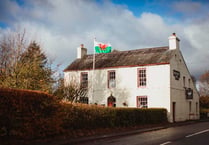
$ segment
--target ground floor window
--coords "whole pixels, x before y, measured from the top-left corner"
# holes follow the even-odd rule
[[[148,101],[147,96],[137,96],[137,108],[148,108]]]
[[[198,114],[198,102],[196,102],[196,114]]]
[[[192,102],[190,100],[189,105],[189,111],[191,114],[192,108]]]
[[[88,104],[89,102],[88,97],[80,97],[79,102],[80,103]]]

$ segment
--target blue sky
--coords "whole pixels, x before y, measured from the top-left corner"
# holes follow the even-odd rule
[[[181,40],[180,46],[191,74],[198,76],[205,71],[209,69],[209,36],[209,2],[205,0],[133,0],[3,0],[0,4],[0,37],[7,34],[16,32],[26,30],[28,41],[35,40],[39,43],[50,59],[53,60],[54,64],[61,64],[60,70],[62,70],[76,58],[76,48],[83,43],[88,50],[89,55],[93,52],[93,38],[96,37],[98,41],[111,43],[113,48],[119,50],[125,50],[164,46],[168,46],[168,38],[174,31]]]

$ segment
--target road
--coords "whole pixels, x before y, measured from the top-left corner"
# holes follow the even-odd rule
[[[126,136],[117,136],[119,137],[101,139],[87,142],[82,142],[75,145],[209,145],[209,122],[199,122],[201,123],[196,123],[188,125],[175,127],[168,128],[155,131],[145,132],[143,133]]]

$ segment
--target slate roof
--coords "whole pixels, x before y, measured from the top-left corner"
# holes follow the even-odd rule
[[[175,50],[171,50],[170,51],[168,47],[157,47],[153,48],[149,48],[132,50],[124,51],[114,51],[110,53],[106,53],[96,54],[95,57],[95,69],[108,68],[115,67],[134,66],[138,66],[156,64],[164,64],[169,63],[171,58],[174,54]],[[64,71],[64,72],[68,71],[83,70],[91,70],[93,66],[93,54],[89,55],[87,55],[80,59],[77,59],[70,64]]]

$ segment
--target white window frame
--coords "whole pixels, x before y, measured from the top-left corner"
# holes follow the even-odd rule
[[[137,98],[137,108],[148,108],[148,97],[146,96],[139,96],[135,97]]]
[[[116,86],[116,71],[115,70],[111,70],[109,71],[108,72],[108,86],[106,87],[111,88],[115,88]]]
[[[137,83],[138,87],[146,87],[147,85],[147,72],[146,68],[138,68],[137,73]]]
[[[80,87],[83,88],[88,88],[88,72],[81,72],[80,82],[81,80],[80,84]]]

